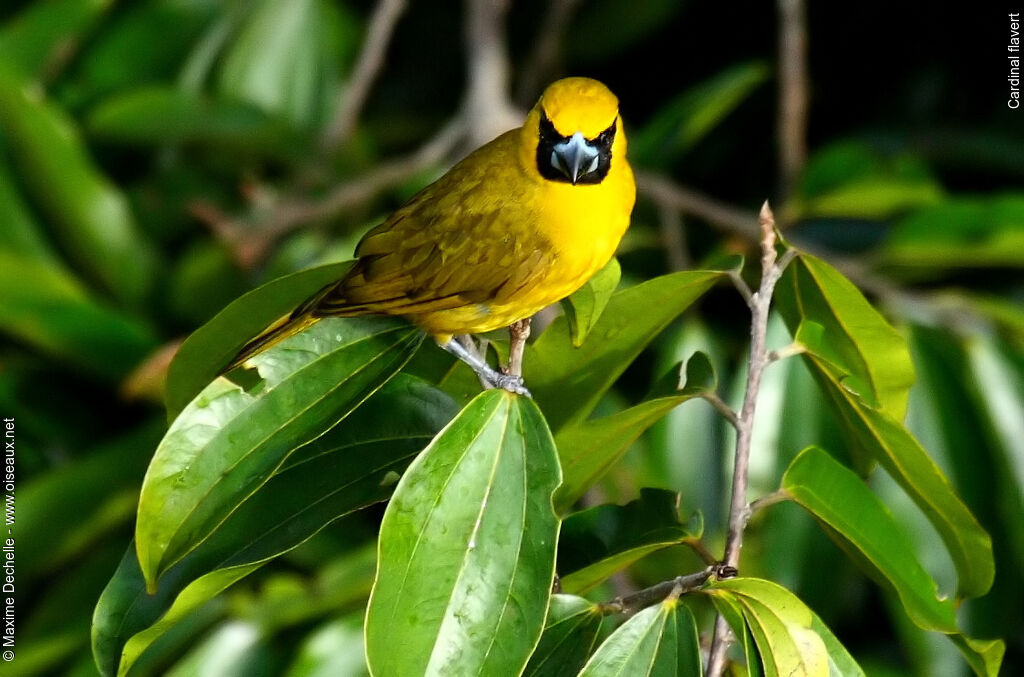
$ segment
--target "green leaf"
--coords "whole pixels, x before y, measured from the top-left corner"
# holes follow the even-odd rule
[[[951,640],[961,652],[974,672],[979,677],[997,677],[1000,673],[1000,669],[1007,646],[1003,640],[977,640],[958,634],[949,636]]]
[[[542,632],[553,578],[558,524],[550,499],[560,477],[554,444],[542,416],[532,401],[503,391],[488,390],[478,395],[417,459],[402,478],[383,518],[379,541],[378,571],[367,613],[366,636],[367,654],[372,673],[384,675],[469,673],[502,675],[521,673]]]
[[[399,374],[329,432],[290,456],[281,469],[241,505],[207,539],[164,574],[154,595],[149,595],[133,549],[129,550],[100,600],[95,613],[93,636],[95,656],[105,675],[128,670],[154,640],[176,624],[179,619],[229,585],[259,567],[263,563],[299,545],[329,523],[350,512],[389,497],[398,475],[455,414],[458,407],[440,391],[414,378]]]
[[[565,675],[576,675],[589,658],[598,637],[603,617],[595,604],[580,597],[563,594],[551,595],[548,616],[542,636],[523,674],[524,677],[561,677]]]
[[[72,102],[72,106],[88,104],[112,92],[131,89],[142,83],[173,79],[181,68],[182,62],[206,25],[212,21],[225,6],[215,0],[145,0],[137,3],[121,3],[117,11],[105,21],[91,38],[87,49],[76,57],[73,77],[62,83],[61,100]]]
[[[756,645],[745,620],[742,607],[733,594],[719,591],[711,596],[712,602],[717,612],[723,616],[729,625],[737,639],[739,646],[743,653],[745,665],[743,667],[749,677],[761,677],[761,661]]]
[[[334,92],[329,84],[337,80],[342,55],[336,40],[342,30],[339,16],[329,4],[315,0],[296,0],[285,2],[258,0],[252,10],[244,15],[243,23],[234,41],[224,54],[218,84],[219,92],[231,98],[251,103],[268,112],[283,116],[302,126],[311,126],[320,119]]]
[[[755,640],[761,656],[766,677],[792,676],[825,677],[829,676],[829,663],[826,645],[814,628],[814,615],[797,597],[784,588],[769,581],[751,578],[735,578],[715,582],[706,591],[713,596],[724,592],[742,607],[745,620]]]
[[[69,47],[81,41],[83,37],[112,4],[112,0],[49,0],[30,4],[0,29],[0,50],[6,61],[34,79],[50,79],[55,69],[66,61]]]
[[[813,256],[802,254],[787,269],[778,296],[780,311],[793,332],[801,322],[812,322],[820,325],[824,334],[823,341],[835,355],[837,364],[845,366],[844,385],[856,389],[862,399],[898,420],[905,417],[910,387],[914,380],[913,366],[905,339],[872,307],[855,286],[833,267]]]
[[[21,257],[42,261],[54,266],[60,266],[59,257],[45,236],[21,193],[1,147],[0,148],[0,237],[8,251]]]
[[[909,616],[921,628],[948,633],[957,633],[955,608],[951,600],[939,598],[936,583],[920,564],[905,534],[879,499],[854,473],[841,465],[820,449],[811,447],[802,451],[788,468],[783,478],[782,487],[792,498],[826,526],[830,536],[839,538],[841,544],[851,547],[859,554],[857,562],[867,565],[872,575],[881,575],[895,590]]]
[[[315,267],[273,280],[233,301],[212,319],[189,336],[179,349],[168,370],[165,398],[169,419],[173,420],[196,395],[213,380],[247,342],[279,318],[291,311],[326,285],[341,278],[351,265],[351,261]]]
[[[176,418],[157,450],[143,483],[136,534],[138,557],[151,590],[160,575],[210,534],[240,503],[266,481],[291,452],[329,430],[402,368],[421,342],[424,334],[393,318],[342,319],[327,318],[250,360],[262,379],[248,391],[222,377],[212,383]]]
[[[60,266],[12,252],[0,251],[0,294],[4,302],[3,332],[50,355],[111,381],[120,380],[156,346],[156,337],[152,328],[140,321],[98,302],[81,285],[78,280],[63,272]]]
[[[133,518],[137,499],[137,487],[144,473],[151,447],[158,442],[163,431],[162,422],[153,421],[113,440],[102,443],[82,457],[31,479],[18,487],[17,524],[22,533],[47,533],[47,540],[29,539],[19,540],[18,559],[25,581],[43,576],[85,552],[100,538],[114,529],[128,523]]]
[[[166,144],[189,143],[215,148],[220,147],[247,152],[263,152],[287,157],[295,152],[299,138],[287,123],[273,118],[251,104],[210,98],[171,87],[151,86],[118,94],[106,100],[91,111],[87,121],[88,130],[98,138],[120,142],[162,146]]]
[[[565,299],[562,303],[566,315],[573,346],[578,347],[582,345],[588,334],[598,320],[619,283],[622,271],[616,258],[612,258],[606,266],[599,271],[580,289]]]
[[[694,513],[685,524],[679,518],[679,495],[675,492],[663,489],[642,488],[641,497],[625,505],[603,505],[572,514],[563,522],[559,546],[558,570],[562,589],[570,593],[583,594],[602,582],[613,574],[649,554],[663,548],[700,539],[703,532],[703,520],[700,513]]]
[[[580,673],[578,677],[617,677],[624,675],[643,677],[658,675],[701,675],[700,649],[695,621],[689,610],[676,599],[669,599],[662,603],[642,610],[617,629],[598,649]]]
[[[794,200],[793,208],[799,218],[818,217],[837,217],[883,219],[908,210],[938,203],[944,197],[942,188],[925,165],[915,156],[904,154],[886,156],[860,141],[847,141],[835,144],[814,154],[805,171],[798,196]]]
[[[706,354],[696,352],[686,364],[687,382],[679,389],[678,377],[670,375],[670,382],[656,385],[655,392],[664,394],[625,410],[596,420],[571,422],[558,432],[556,439],[564,480],[555,495],[555,508],[561,514],[567,512],[577,500],[613,466],[621,459],[640,435],[675,407],[706,392],[717,380]]]
[[[157,254],[137,226],[125,197],[95,166],[74,124],[58,109],[40,98],[4,63],[0,62],[0,130],[9,141],[12,160],[36,206],[47,216],[64,246],[80,267],[101,283],[110,292],[125,303],[139,307],[147,297],[156,271]]]
[[[881,264],[899,269],[910,267],[922,269],[928,274],[943,268],[1018,267],[1024,266],[1024,195],[1016,192],[993,197],[948,199],[937,205],[916,211],[890,230],[880,252]]]
[[[796,336],[806,349],[803,357],[851,440],[879,461],[921,509],[936,528],[947,546],[958,572],[958,595],[965,597],[980,596],[991,587],[994,575],[991,539],[955,492],[949,481],[920,444],[893,415],[864,399],[872,393],[863,380],[872,372],[860,365],[846,361],[858,355],[857,351],[842,352],[850,343],[859,314],[855,312],[864,298],[847,305],[835,305],[840,321],[831,325],[835,327],[850,326],[852,330],[844,337],[838,330],[822,332],[816,320],[831,321],[828,317],[814,310],[815,304],[804,302],[801,293],[807,286],[793,288],[785,284],[791,297],[779,306],[790,328],[803,321]],[[865,355],[875,345],[879,356],[888,356],[891,361],[904,362],[903,350],[896,351],[894,341],[886,348],[885,333],[871,327],[873,331],[861,332],[860,349]],[[887,399],[902,419],[906,398],[902,389],[888,388],[888,397],[880,397],[887,391],[875,386],[875,398],[884,404]],[[882,381],[882,364],[872,355],[873,372]],[[877,337],[874,344],[866,341],[872,334]],[[898,367],[897,374],[907,370]]]
[[[567,319],[559,318],[527,349],[524,361],[524,379],[553,429],[557,431],[568,423],[583,421],[602,396],[625,369],[654,337],[722,277],[723,273],[715,271],[685,271],[659,277],[615,293],[589,334],[589,340],[578,348],[572,346]]]
[[[728,116],[755,88],[767,79],[770,70],[761,62],[751,62],[734,66],[693,87],[665,103],[649,123],[630,137],[630,156],[632,160],[644,165],[662,167],[684,154]]]

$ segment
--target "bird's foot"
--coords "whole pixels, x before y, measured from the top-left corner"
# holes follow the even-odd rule
[[[530,398],[533,398],[528,389],[523,385],[523,380],[521,376],[493,371],[484,377],[493,387],[498,388]]]

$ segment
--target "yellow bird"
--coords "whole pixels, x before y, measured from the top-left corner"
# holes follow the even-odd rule
[[[493,386],[527,394],[521,378],[496,371],[454,339],[454,335],[480,333],[506,327],[573,293],[610,260],[627,228],[635,199],[635,181],[626,157],[627,144],[614,93],[594,79],[575,77],[556,81],[547,88],[520,128],[505,133],[470,154],[363,237],[356,250],[357,262],[341,280],[328,286],[244,347],[228,369],[322,318],[379,314],[402,315],[432,335],[440,346],[469,364],[480,377]]]

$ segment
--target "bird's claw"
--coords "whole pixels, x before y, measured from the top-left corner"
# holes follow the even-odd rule
[[[517,394],[533,399],[531,393],[523,384],[523,380],[521,376],[495,372],[488,380],[492,386]]]

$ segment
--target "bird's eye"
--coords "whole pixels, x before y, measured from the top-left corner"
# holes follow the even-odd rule
[[[616,129],[616,123],[615,121],[605,130],[599,134],[595,141],[595,145],[601,148],[609,148],[614,140]]]
[[[557,131],[553,124],[547,116],[546,112],[542,109],[539,127],[540,139],[553,143],[557,143],[565,138]]]

